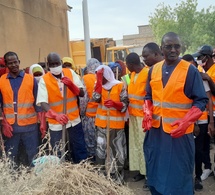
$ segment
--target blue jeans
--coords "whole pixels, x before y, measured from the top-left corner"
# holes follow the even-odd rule
[[[84,133],[82,127],[82,123],[80,123],[75,126],[67,129],[69,137],[68,136],[69,141],[70,151],[71,156],[74,163],[78,163],[82,160],[86,159],[87,157],[87,153],[86,146],[84,138]],[[62,130],[60,131],[54,131],[50,130],[51,144],[52,148],[59,144],[59,143],[62,138]],[[59,156],[59,152],[58,150],[58,154]]]
[[[23,145],[25,148],[28,158],[28,165],[30,166],[32,165],[32,161],[38,152],[38,145],[39,147],[38,139],[39,141],[38,134],[38,130],[34,130],[34,131],[19,133],[14,133],[12,137],[10,138],[5,138],[5,149],[8,156],[15,162],[17,161],[19,145],[22,140]]]

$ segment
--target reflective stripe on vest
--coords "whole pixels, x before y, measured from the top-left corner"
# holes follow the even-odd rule
[[[57,81],[54,77],[49,71],[48,73],[43,76],[44,82],[45,82],[48,94],[48,101],[51,109],[60,114],[61,113],[63,113],[63,98],[59,89],[59,87]],[[79,117],[79,109],[77,103],[77,97],[70,91],[72,90],[67,89],[67,100],[66,109],[68,118],[72,121],[73,120]],[[73,81],[71,70],[66,68],[63,68],[63,72],[64,76],[69,78],[69,79]],[[52,119],[48,118],[48,122],[51,124],[60,124],[54,119]]]
[[[86,87],[87,93],[89,100],[87,104],[86,112],[86,116],[90,117],[94,117],[96,116],[96,112],[98,105],[98,103],[94,101],[92,101],[92,96],[94,88],[95,82],[96,82],[96,78],[95,74],[90,74],[92,73],[85,75],[83,77],[84,82]]]
[[[37,123],[37,114],[35,110],[34,105],[35,100],[33,92],[34,84],[34,80],[33,76],[28,74],[24,74],[24,76],[22,82],[18,91],[17,100],[17,102],[14,102],[14,94],[10,84],[10,80],[7,77],[8,74],[4,74],[0,79],[0,88],[3,98],[4,102],[3,103],[3,108],[5,116],[10,125],[15,123],[15,118],[17,119],[17,123],[19,126],[23,126],[30,125],[36,123]],[[17,108],[17,112],[15,114],[14,110],[14,106],[18,107]]]
[[[145,88],[148,75],[148,68],[144,67],[138,74],[136,81],[135,79],[134,81],[136,73],[134,72],[131,73],[131,77],[129,86],[128,87],[128,93],[129,103],[128,108],[129,114],[135,116],[139,116],[143,117],[143,111],[142,107],[144,103],[144,97],[146,93]]]
[[[171,123],[179,119],[183,118],[192,106],[193,100],[189,99],[184,93],[184,85],[186,80],[187,74],[190,65],[191,64],[183,60],[181,60],[172,73],[165,87],[163,89],[162,76],[162,68],[164,61],[158,63],[153,67],[151,77],[150,85],[152,90],[153,108],[153,115],[152,126],[156,128],[160,127],[161,118],[162,122],[163,130],[167,133],[177,127],[171,127]],[[188,127],[185,133],[191,133],[193,130],[193,124]]]
[[[197,123],[202,124],[207,124],[208,122],[208,113],[206,108],[203,112],[203,113],[199,119],[198,119]]]
[[[107,126],[107,114],[108,108],[104,106],[104,100],[108,99],[108,98],[114,101],[119,102],[120,100],[120,94],[122,90],[123,86],[123,83],[120,83],[116,85],[112,87],[112,88],[109,95],[108,96],[109,91],[105,90],[106,89],[102,88],[102,92],[101,103],[99,103],[96,114],[95,123],[95,125],[99,127],[106,128]],[[123,113],[119,111],[114,108],[110,108],[109,110],[109,114],[110,128],[115,129],[122,129],[124,128],[125,120],[124,122],[125,113]]]
[[[95,108],[91,108],[87,107],[86,111],[86,115],[89,116],[94,116],[95,113],[96,115],[97,107]]]

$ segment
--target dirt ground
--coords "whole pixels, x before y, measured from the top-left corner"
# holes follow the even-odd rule
[[[142,180],[138,182],[132,182],[132,178],[138,173],[136,172],[132,172],[126,171],[125,177],[126,183],[127,186],[132,189],[135,194],[136,195],[150,195],[150,193],[149,191],[145,191],[143,190],[144,180]],[[205,181],[201,182],[203,183],[203,190],[199,192],[195,192],[195,195],[210,195],[215,194],[215,180],[214,176],[210,176],[212,177],[208,177]],[[214,144],[211,144],[211,156],[212,168],[214,171],[215,164],[214,164],[215,146]]]

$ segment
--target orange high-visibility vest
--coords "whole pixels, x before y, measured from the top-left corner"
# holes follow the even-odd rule
[[[3,110],[6,118],[9,124],[11,124],[11,125],[15,123],[15,116],[16,114],[18,126],[23,126],[30,125],[36,123],[37,123],[37,114],[35,110],[34,105],[35,98],[33,94],[34,83],[34,79],[32,75],[26,74],[24,74],[23,80],[18,91],[17,102],[14,102],[14,95],[13,90],[11,87],[10,81],[7,77],[8,73],[1,76],[0,81],[0,88],[3,98]],[[17,104],[17,113],[15,113],[14,108],[14,104]]]
[[[137,79],[134,82],[134,78],[136,74],[137,73],[133,72],[131,74],[131,78],[130,83],[128,86],[128,93],[129,103],[128,107],[129,115],[138,116],[144,117],[143,116],[143,111],[144,97],[146,94],[145,88],[149,69],[145,67],[139,72]]]
[[[215,83],[215,64],[213,64],[206,73],[210,76],[214,83]],[[215,111],[215,96],[213,95],[212,94],[213,107],[213,111]]]
[[[59,89],[59,87],[57,81],[54,77],[49,71],[48,73],[47,73],[43,76],[44,82],[45,82],[48,94],[48,101],[51,109],[58,113],[58,114],[63,113],[63,98]],[[66,109],[69,120],[73,120],[77,118],[79,115],[79,109],[77,103],[77,97],[68,89],[66,98],[67,100]],[[64,76],[68,77],[69,79],[73,81],[72,73],[71,73],[70,69],[64,68],[63,67],[63,72]],[[54,119],[48,118],[48,122],[51,124],[60,124]]]
[[[197,68],[199,71],[200,72],[205,72],[202,66],[198,65]]]
[[[89,74],[83,76],[83,78],[86,88],[89,99],[89,103],[88,101],[86,111],[86,116],[90,117],[94,117],[96,116],[97,106],[98,108],[98,103],[94,101],[93,102],[92,96],[94,88],[94,87],[96,80],[96,75],[94,74],[89,73]]]
[[[203,112],[203,113],[199,119],[198,118],[198,123],[203,124],[209,123],[208,122],[208,112],[206,108]],[[204,73],[205,72],[202,66],[198,65],[197,70],[198,68],[199,72],[203,72]]]
[[[190,63],[183,60],[181,60],[172,73],[165,87],[163,87],[162,78],[162,68],[164,61],[158,63],[154,66],[152,71],[150,85],[152,90],[153,108],[152,126],[156,128],[160,127],[161,117],[162,119],[162,123],[163,129],[166,133],[170,133],[177,126],[171,127],[171,123],[179,119],[183,118],[192,106],[193,100],[189,99],[184,93],[184,87]],[[193,124],[188,127],[185,134],[193,132]]]
[[[123,83],[116,84],[118,85],[113,86],[110,92],[102,88],[102,92],[101,101],[98,106],[95,121],[95,125],[99,127],[106,128],[107,126],[107,112],[108,108],[105,106],[104,105],[104,100],[108,99],[108,98],[114,101],[120,102],[120,94],[122,90],[123,86]],[[110,128],[115,129],[122,129],[124,128],[125,120],[124,122],[125,112],[123,113],[114,108],[109,108],[110,112],[109,111]]]
[[[204,110],[201,116],[198,120],[198,123],[201,124],[207,124],[208,122],[208,111],[206,110]]]

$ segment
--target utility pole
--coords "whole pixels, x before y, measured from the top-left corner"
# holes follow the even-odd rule
[[[83,0],[82,2],[83,16],[84,32],[85,47],[86,57],[86,63],[91,57],[91,48],[90,39],[89,26],[88,11],[88,7],[87,0]]]

